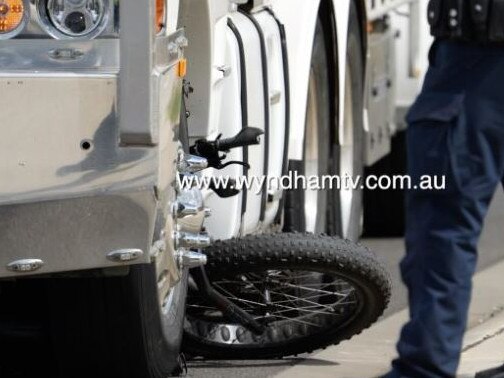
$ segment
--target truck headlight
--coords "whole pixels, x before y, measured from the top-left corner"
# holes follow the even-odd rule
[[[24,26],[26,22],[28,9],[25,5],[24,0],[0,0],[0,39],[10,38],[14,36],[19,33]]]
[[[38,2],[38,10],[47,31],[56,38],[80,38],[82,37],[93,38],[101,33],[108,20],[110,8],[108,0],[43,0]]]

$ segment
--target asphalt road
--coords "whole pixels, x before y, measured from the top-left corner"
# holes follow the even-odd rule
[[[270,377],[300,362],[310,358],[310,355],[278,360],[254,361],[192,361],[188,363],[188,376],[196,378],[259,378]],[[503,233],[504,215],[504,193],[499,189],[490,210],[480,244],[479,270],[486,268],[504,259]],[[404,253],[403,239],[366,239],[362,242],[370,247],[382,257],[386,263],[392,276],[394,287],[393,297],[390,306],[385,315],[387,317],[407,307],[407,300],[405,287],[401,283],[398,264]],[[311,364],[324,363],[315,359],[310,359]],[[339,348],[345,348],[344,342]]]

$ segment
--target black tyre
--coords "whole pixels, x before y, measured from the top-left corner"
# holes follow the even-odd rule
[[[314,41],[310,74],[303,162],[290,161],[290,170],[306,176],[317,175],[321,177],[325,175],[337,175],[343,178],[348,175],[353,178],[362,177],[364,170],[363,83],[364,70],[362,40],[357,11],[352,1],[349,26],[345,86],[345,102],[344,130],[339,133],[333,104],[338,104],[338,92],[330,89],[337,86],[336,80],[331,80],[330,72],[331,68],[327,35],[329,32],[322,21],[318,20]],[[324,232],[333,235],[343,236],[352,240],[358,240],[362,232],[363,206],[363,193],[359,187],[350,191],[329,190],[311,191],[299,189],[287,192],[285,212],[285,231],[311,232],[318,233]],[[343,141],[338,137],[343,135]]]
[[[48,312],[44,309],[48,308],[46,292],[46,286],[47,280],[28,280],[4,281],[0,282],[0,301],[1,305],[0,318],[0,378],[27,378],[51,376],[57,377],[57,373],[53,375],[55,362],[50,351],[49,326],[50,321]]]
[[[207,271],[215,289],[249,313],[267,327],[263,335],[255,335],[238,324],[232,324],[216,309],[196,292],[191,294],[188,301],[183,349],[190,355],[216,359],[256,359],[280,357],[309,352],[349,339],[371,325],[381,316],[389,301],[391,288],[388,274],[372,253],[365,247],[333,237],[308,234],[276,234],[272,235],[250,236],[240,239],[218,242],[206,251],[209,259]]]
[[[289,166],[290,171],[295,172],[300,176],[321,176],[330,174],[331,124],[331,116],[329,66],[327,50],[322,23],[319,18],[317,23],[314,41],[309,81],[307,112],[305,131],[305,140],[303,154],[303,161],[290,161]],[[328,194],[326,190],[312,191],[299,188],[286,192],[285,217],[284,231],[289,232],[302,232],[323,233],[327,232],[327,216]]]
[[[3,307],[0,317],[0,377],[5,378],[31,378],[38,377],[69,378],[91,377],[102,378],[163,378],[179,372],[179,357],[185,311],[185,300],[187,293],[187,273],[173,290],[162,309],[158,297],[157,282],[154,265],[131,267],[130,274],[124,277],[98,278],[94,277],[67,279],[33,279],[10,283],[2,283],[0,295]]]
[[[364,234],[368,237],[403,237],[405,233],[405,225],[406,221],[405,208],[405,191],[401,189],[390,189],[386,190],[366,190],[364,194],[365,213],[364,218]],[[366,175],[374,175],[378,177],[382,175],[387,175],[390,177],[397,175],[406,175],[407,169],[406,132],[402,130],[392,138],[392,150],[390,154],[366,170]]]
[[[158,297],[156,268],[152,265],[132,267],[129,275],[125,277],[107,278],[84,278],[71,280],[53,280],[50,284],[49,291],[53,340],[61,377],[154,378],[164,378],[178,372],[179,362],[179,355],[185,311],[185,300],[187,292],[187,271],[179,284],[174,288],[162,307]]]

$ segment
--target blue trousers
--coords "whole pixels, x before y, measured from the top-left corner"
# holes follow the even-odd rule
[[[488,208],[495,191],[504,176],[504,47],[496,46],[490,47],[438,40],[431,49],[430,66],[422,92],[407,116],[408,124],[409,173],[415,180],[424,175],[445,175],[445,190],[410,190],[407,196],[407,214],[406,256],[401,264],[402,277],[409,290],[410,319],[403,329],[397,347],[400,356],[393,364],[393,370],[386,378],[450,378],[455,376],[459,361],[471,292],[471,283],[477,260],[477,245]]]

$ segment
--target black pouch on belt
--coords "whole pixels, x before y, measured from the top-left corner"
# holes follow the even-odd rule
[[[489,22],[489,13],[491,5],[491,0],[469,0],[469,8],[472,21],[473,29],[473,34],[478,41],[485,42],[488,40]]]
[[[446,16],[446,21],[449,31],[449,37],[455,39],[467,39],[468,35],[468,23],[466,17],[467,14],[466,9],[467,4],[466,0],[445,0],[447,7],[445,8]]]
[[[504,42],[504,0],[493,0],[489,14],[489,22],[488,39],[492,42]]]
[[[467,39],[467,22],[466,18],[467,12],[467,0],[430,0],[428,7],[428,19],[431,29],[431,34],[435,37],[439,38],[462,39]]]
[[[428,20],[431,30],[431,34],[435,37],[441,38],[445,38],[449,36],[449,31],[447,27],[446,16],[446,0],[430,0],[428,6]]]

